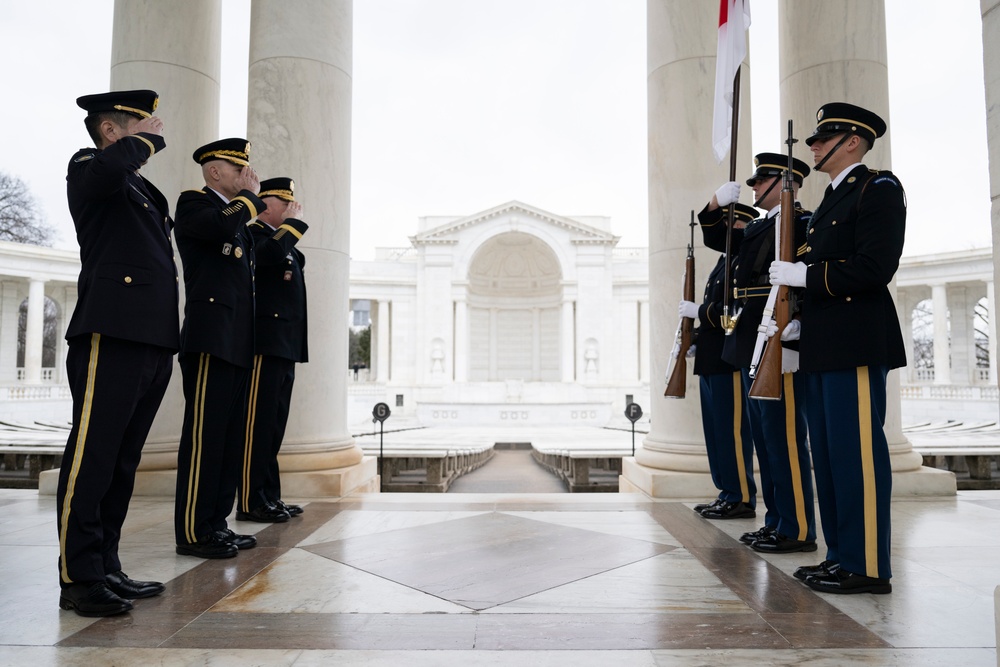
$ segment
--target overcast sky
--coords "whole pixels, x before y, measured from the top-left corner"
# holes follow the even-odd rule
[[[375,245],[406,246],[420,215],[469,215],[514,199],[563,215],[608,215],[623,246],[647,246],[645,0],[355,0],[352,175],[352,257],[370,260]],[[886,0],[893,166],[908,191],[909,206],[906,255],[990,246],[989,199],[979,2],[972,0]],[[45,218],[61,232],[56,247],[77,247],[65,200],[65,166],[70,154],[89,143],[75,97],[108,89],[113,0],[55,1],[0,0],[0,40],[6,65],[0,169],[24,180],[41,205]],[[772,150],[781,145],[777,115],[777,0],[752,0],[751,44],[753,152]],[[244,136],[249,0],[224,0],[224,26],[221,136]]]

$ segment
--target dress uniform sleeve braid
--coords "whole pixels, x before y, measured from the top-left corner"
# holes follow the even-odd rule
[[[69,178],[78,182],[81,196],[86,198],[103,199],[125,186],[128,174],[136,172],[156,152],[165,148],[165,142],[162,136],[147,133],[124,137],[102,150],[92,150],[92,158],[81,160],[74,158],[70,163]]]
[[[308,225],[303,221],[293,218],[286,218],[278,230],[273,230],[269,227],[254,225],[249,228],[254,238],[256,262],[261,266],[272,266],[280,264],[285,261],[286,256],[306,232]]]
[[[807,282],[809,290],[822,296],[839,295],[843,296],[876,290],[888,284],[897,270],[904,243],[906,209],[902,187],[894,177],[876,177],[865,188],[857,205],[854,235],[855,240],[853,254],[842,258],[830,258],[824,262],[825,281],[817,284]]]
[[[724,213],[725,209],[719,208],[708,212],[707,205],[698,215],[699,224],[701,229],[705,246],[720,252],[726,252],[726,226]],[[742,230],[733,229],[733,248],[738,248],[740,243],[736,240],[737,234],[742,240]]]
[[[215,196],[203,191],[185,191],[180,195],[176,209],[175,228],[177,234],[204,240],[225,242],[232,238],[251,218],[251,209],[263,210],[267,207],[252,193],[243,190],[239,196],[223,209],[219,209]]]

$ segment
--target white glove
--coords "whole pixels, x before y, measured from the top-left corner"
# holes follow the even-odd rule
[[[781,334],[780,339],[783,341],[792,341],[799,340],[801,331],[801,325],[800,320],[792,319],[784,329]]]
[[[694,344],[690,345],[687,351],[686,357],[689,358],[693,359],[695,357],[696,351],[696,346],[697,345]]]
[[[788,348],[782,348],[782,374],[798,372],[799,366],[799,352]]]
[[[730,204],[738,201],[740,192],[740,184],[735,181],[726,182],[715,191],[715,198],[719,206],[724,207]]]
[[[806,287],[807,265],[802,262],[795,262],[795,263],[779,261],[775,261],[770,265],[769,274],[771,285],[785,285],[795,287]]]
[[[767,326],[766,334],[768,338],[772,337],[776,334],[778,330],[776,322],[772,317]]]
[[[677,342],[673,347],[670,354],[671,358],[676,360],[679,356],[680,346]],[[668,374],[667,379],[669,383],[669,376]]]
[[[689,318],[693,319],[698,317],[699,313],[699,305],[693,302],[682,300],[679,305],[679,316],[683,318]]]

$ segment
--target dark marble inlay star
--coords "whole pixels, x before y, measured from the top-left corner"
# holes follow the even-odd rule
[[[316,554],[476,610],[482,610],[670,551],[675,547],[569,527],[494,512],[440,523],[351,538],[304,547]]]

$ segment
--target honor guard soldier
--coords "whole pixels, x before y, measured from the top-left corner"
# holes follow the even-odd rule
[[[254,266],[253,241],[245,225],[267,207],[258,197],[259,179],[249,163],[250,142],[239,138],[218,140],[194,151],[193,160],[201,165],[206,187],[181,193],[176,212],[176,241],[183,265],[186,298],[179,360],[183,377],[185,411],[178,453],[177,488],[175,502],[176,553],[206,558],[227,558],[256,545],[255,537],[237,534],[228,528],[226,519],[233,507],[240,473],[245,437],[247,388],[253,360],[254,314]]]
[[[814,170],[828,174],[832,181],[809,223],[806,245],[797,262],[774,262],[770,269],[771,283],[804,287],[801,315],[800,366],[806,378],[808,397],[807,416],[822,527],[828,550],[821,565],[800,567],[794,575],[815,590],[834,593],[890,593],[890,500],[892,480],[888,443],[883,429],[886,412],[886,378],[889,370],[906,365],[903,341],[895,308],[888,286],[896,272],[903,247],[906,211],[905,194],[899,181],[891,172],[870,170],[861,161],[887,126],[875,113],[849,103],[828,103],[818,110],[816,131],[806,141],[814,155]]]
[[[762,494],[766,509],[764,527],[741,536],[740,540],[758,552],[783,553],[816,550],[813,488],[806,437],[803,377],[793,373],[783,373],[781,400],[748,400],[747,407],[760,470]],[[770,290],[768,269],[775,256],[775,234],[780,206],[782,176],[787,166],[787,156],[777,153],[762,153],[755,156],[755,171],[745,182],[753,188],[757,206],[767,210],[766,215],[751,222],[743,229],[733,229],[730,235],[730,251],[733,256],[732,287],[739,315],[733,333],[726,338],[722,355],[725,360],[741,370],[743,394],[748,397],[752,380],[749,374],[759,327]],[[739,194],[739,183],[730,182],[722,185],[699,216],[706,246],[725,251],[727,238],[723,206]],[[797,206],[794,214],[795,248],[804,243],[806,226],[810,214]],[[793,187],[796,191],[810,171],[804,162],[793,158]],[[795,357],[792,353],[783,355],[783,361]]]
[[[696,332],[694,373],[699,376],[701,411],[709,465],[713,483],[721,492],[713,503],[696,505],[693,509],[707,519],[738,519],[755,517],[756,485],[753,476],[753,444],[744,395],[740,390],[740,370],[722,359],[722,351],[726,335],[723,326],[726,255],[722,254],[707,280],[703,304],[681,301],[679,312],[682,317],[697,317],[699,322]],[[740,227],[758,216],[755,208],[737,203],[735,214],[735,226]]]
[[[59,472],[57,495],[57,520],[59,540],[60,607],[85,616],[107,616],[132,610],[131,599],[155,596],[164,590],[162,583],[131,580],[122,570],[117,552],[142,448],[171,376],[173,355],[178,349],[178,285],[170,237],[172,225],[165,197],[139,173],[141,167],[165,146],[162,121],[153,115],[159,98],[153,90],[128,90],[80,97],[76,103],[88,113],[84,123],[96,147],[80,150],[70,160],[67,178],[68,201],[80,248],[81,264],[77,302],[67,330],[67,375],[73,399],[73,423]]]
[[[295,199],[293,181],[289,178],[273,178],[261,182],[259,196],[268,207],[247,227],[254,240],[256,299],[255,351],[250,386],[246,430],[247,438],[237,504],[236,520],[263,522],[283,522],[302,513],[302,507],[282,502],[277,456],[284,436],[295,375],[295,364],[308,361],[306,291],[303,273],[305,257],[295,246],[309,227],[300,219],[302,207]]]

